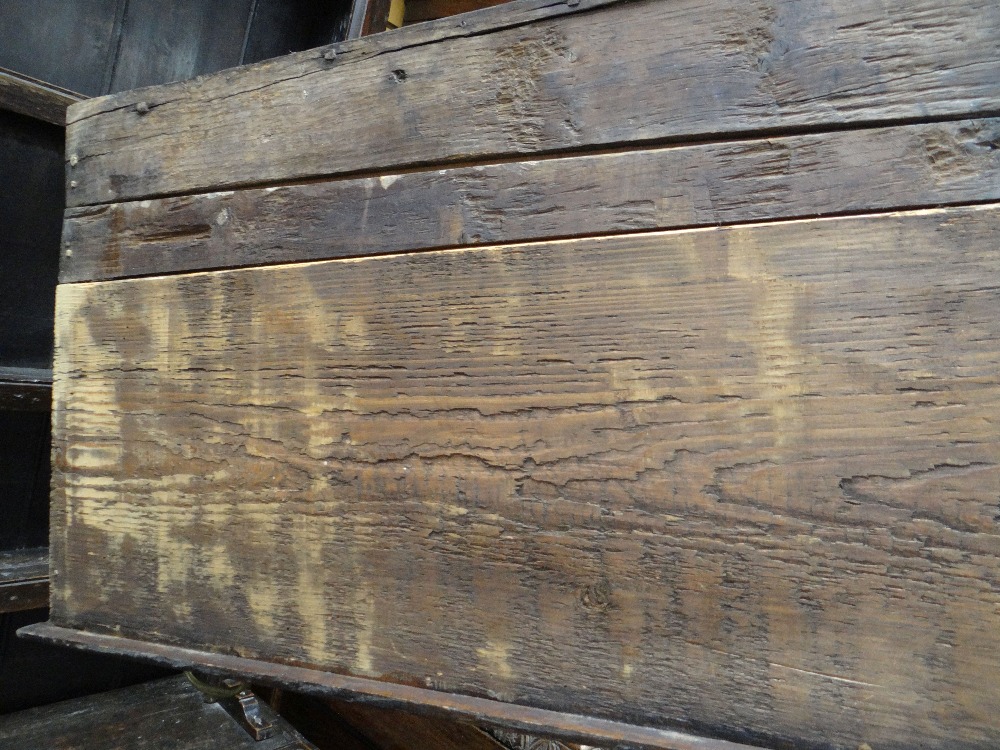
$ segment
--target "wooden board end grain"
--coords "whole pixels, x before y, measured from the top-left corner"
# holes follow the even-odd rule
[[[352,675],[652,727],[818,748],[985,750],[1000,742],[998,528],[1000,383],[998,205],[988,205],[478,248],[60,286],[58,293],[54,442],[53,624],[328,673]]]

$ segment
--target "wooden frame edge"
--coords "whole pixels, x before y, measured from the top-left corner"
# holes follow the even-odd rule
[[[258,682],[313,694],[394,707],[414,712],[474,721],[482,724],[610,747],[646,748],[650,750],[763,750],[758,746],[699,736],[683,732],[642,726],[418,687],[320,671],[304,667],[292,666],[109,635],[90,633],[45,622],[24,627],[17,631],[21,637],[89,651],[142,660],[173,668],[198,668],[211,673],[248,675]]]
[[[66,120],[66,112],[68,107],[87,98],[82,95],[19,73],[15,71],[0,67],[0,109],[12,112],[65,128]]]

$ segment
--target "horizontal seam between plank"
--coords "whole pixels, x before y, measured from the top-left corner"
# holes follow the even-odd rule
[[[868,120],[840,123],[818,123],[807,125],[728,131],[715,137],[695,134],[597,144],[535,152],[520,152],[513,154],[500,152],[486,153],[474,159],[459,156],[338,172],[322,173],[299,177],[215,184],[198,189],[142,194],[119,200],[69,205],[66,210],[84,209],[147,200],[190,197],[226,191],[245,191],[270,187],[290,187],[326,182],[336,182],[372,177],[409,174],[470,167],[486,167],[525,162],[553,161],[571,158],[620,154],[642,150],[668,150],[676,148],[730,144],[775,138],[816,135],[964,121],[1000,118],[1000,109],[987,109],[946,115]]]
[[[629,237],[643,238],[648,236],[730,229],[777,226],[785,224],[865,218],[883,218],[896,214],[914,214],[931,211],[945,214],[954,209],[1000,207],[1000,201],[995,197],[979,200],[955,202],[941,202],[890,207],[879,209],[862,209],[837,212],[808,214],[762,219],[758,218],[722,223],[701,223],[654,229],[621,230],[573,235],[543,236],[504,241],[445,245],[392,251],[285,260],[237,265],[209,266],[176,271],[158,272],[102,279],[81,279],[70,281],[60,281],[59,286],[83,284],[107,284],[254,269],[276,268],[339,262],[346,262],[469,250],[503,249],[514,247]]]

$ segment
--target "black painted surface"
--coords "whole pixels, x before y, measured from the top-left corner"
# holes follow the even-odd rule
[[[63,169],[63,128],[0,110],[0,225],[3,229],[0,233],[0,366],[51,368],[54,310],[54,293],[57,277],[62,215],[64,207]]]
[[[111,83],[111,91],[118,91],[186,79],[238,65],[252,0],[174,0],[168,3],[161,0],[129,0],[122,26],[122,40]]]
[[[324,3],[311,0],[258,0],[245,51],[244,62],[250,63],[320,46],[346,38],[352,4],[351,0],[330,0]]]
[[[114,54],[117,42],[115,21],[119,3],[126,0],[0,0],[0,66],[91,96],[104,93],[107,67]]]
[[[15,634],[19,627],[47,620],[47,610],[35,610],[0,615],[0,714],[8,713],[96,692],[127,686],[174,673],[168,670],[129,660],[68,649],[18,638]]]
[[[105,0],[0,0],[0,66],[91,96],[184,79],[251,62],[318,46],[345,38],[352,3],[348,0]]]
[[[0,551],[48,545],[48,512],[50,464],[50,438],[49,415],[45,413],[0,412]]]

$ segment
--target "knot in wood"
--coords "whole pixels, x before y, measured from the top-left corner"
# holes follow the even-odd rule
[[[585,607],[593,609],[604,610],[608,609],[611,605],[612,588],[608,580],[603,578],[586,587],[581,595],[581,602]]]

